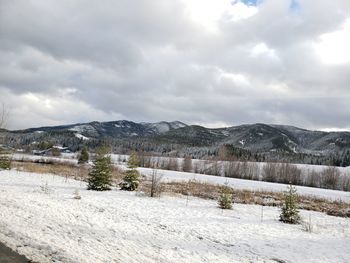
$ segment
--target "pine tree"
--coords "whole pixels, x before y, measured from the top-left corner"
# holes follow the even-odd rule
[[[232,209],[232,188],[229,187],[226,182],[226,184],[225,185],[221,187],[221,192],[218,200],[218,204],[221,209]]]
[[[0,144],[0,170],[7,170],[11,169],[11,160],[9,156],[10,152],[5,150],[5,149],[2,148]]]
[[[136,190],[138,188],[140,181],[140,175],[138,171],[136,169],[139,165],[139,161],[137,156],[136,153],[132,153],[129,158],[128,163],[128,170],[126,170],[125,175],[123,179],[123,182],[120,183],[121,190],[132,191]]]
[[[86,163],[89,161],[89,155],[87,149],[84,147],[81,151],[80,156],[79,154],[78,162],[79,164]]]
[[[11,167],[11,162],[10,158],[6,155],[1,155],[1,152],[0,155],[0,169],[9,170]]]
[[[101,149],[98,150],[98,152],[96,158],[93,163],[93,167],[89,174],[88,185],[88,190],[92,190],[101,191],[110,190],[111,182],[112,184],[112,166],[111,159],[110,155],[107,155],[107,152],[105,148]]]
[[[280,221],[291,224],[296,224],[300,223],[300,219],[301,220],[297,206],[297,199],[298,197],[296,192],[297,192],[296,188],[291,184],[288,186],[288,190],[284,193],[284,202],[280,216]]]

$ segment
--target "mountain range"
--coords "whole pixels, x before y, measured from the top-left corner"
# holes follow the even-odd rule
[[[272,125],[259,123],[222,128],[208,128],[196,125],[188,125],[179,121],[168,122],[164,121],[155,123],[140,123],[124,120],[119,121],[82,123],[69,125],[24,129],[24,130],[8,131],[7,136],[9,143],[17,147],[31,144],[45,140],[70,147],[75,150],[85,144],[92,147],[102,141],[107,141],[113,145],[119,150],[141,150],[165,153],[175,151],[187,152],[191,149],[209,149],[214,150],[223,145],[227,145],[254,153],[277,155],[273,153],[293,154],[309,154],[317,156],[326,156],[342,154],[350,150],[350,132],[335,132],[315,131],[284,125]]]

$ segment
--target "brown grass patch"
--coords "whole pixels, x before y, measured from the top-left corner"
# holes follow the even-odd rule
[[[88,174],[91,168],[91,166],[87,164],[81,164],[81,165],[69,163],[70,162],[64,163],[43,163],[21,162],[13,162],[11,167],[21,171],[31,172],[34,173],[45,174],[47,173],[57,175],[82,181],[88,181]],[[113,182],[117,183],[120,182],[123,177],[122,172],[119,168],[114,166],[112,172]]]

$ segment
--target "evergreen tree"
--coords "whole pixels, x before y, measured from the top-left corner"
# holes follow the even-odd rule
[[[111,159],[110,155],[107,155],[107,152],[105,148],[102,148],[98,150],[96,158],[93,163],[93,167],[89,174],[88,185],[88,190],[92,190],[101,191],[110,190],[110,188],[112,181],[112,166]]]
[[[2,155],[0,151],[0,169],[9,170],[11,167],[11,162],[10,158],[6,155]]]
[[[225,185],[221,187],[221,190],[220,195],[218,200],[218,204],[221,209],[232,209],[232,188],[229,187],[226,182],[226,184]]]
[[[138,167],[139,167],[140,162],[138,157],[136,153],[134,152],[132,152],[128,160],[128,168],[133,169],[137,168]]]
[[[301,220],[297,206],[297,199],[298,197],[296,192],[297,192],[296,188],[291,184],[288,186],[288,190],[284,193],[284,202],[280,216],[280,221],[291,224],[296,224],[300,223],[300,219]]]
[[[89,155],[87,149],[84,147],[81,151],[80,156],[79,154],[78,162],[79,164],[86,163],[89,161]]]
[[[126,170],[125,175],[123,179],[123,182],[120,183],[121,190],[132,191],[136,190],[138,188],[140,181],[140,175],[138,171],[136,169],[139,165],[139,161],[137,156],[136,153],[132,153],[129,158],[128,163],[128,170]]]

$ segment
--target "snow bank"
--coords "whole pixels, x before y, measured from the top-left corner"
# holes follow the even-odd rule
[[[87,191],[85,183],[50,175],[42,175],[12,171],[1,171],[0,176],[0,240],[36,262],[145,262],[290,262],[347,262],[350,257],[350,219],[331,217],[320,213],[303,211],[302,215],[306,218],[310,216],[316,229],[313,233],[304,232],[301,226],[283,224],[278,221],[279,209],[265,206],[261,222],[261,207],[252,205],[234,205],[233,211],[223,211],[217,208],[216,202],[191,198],[187,204],[186,198],[164,197],[157,199],[139,196],[134,193],[117,191],[101,192]],[[77,188],[80,192],[81,200],[73,199],[73,193]]]

